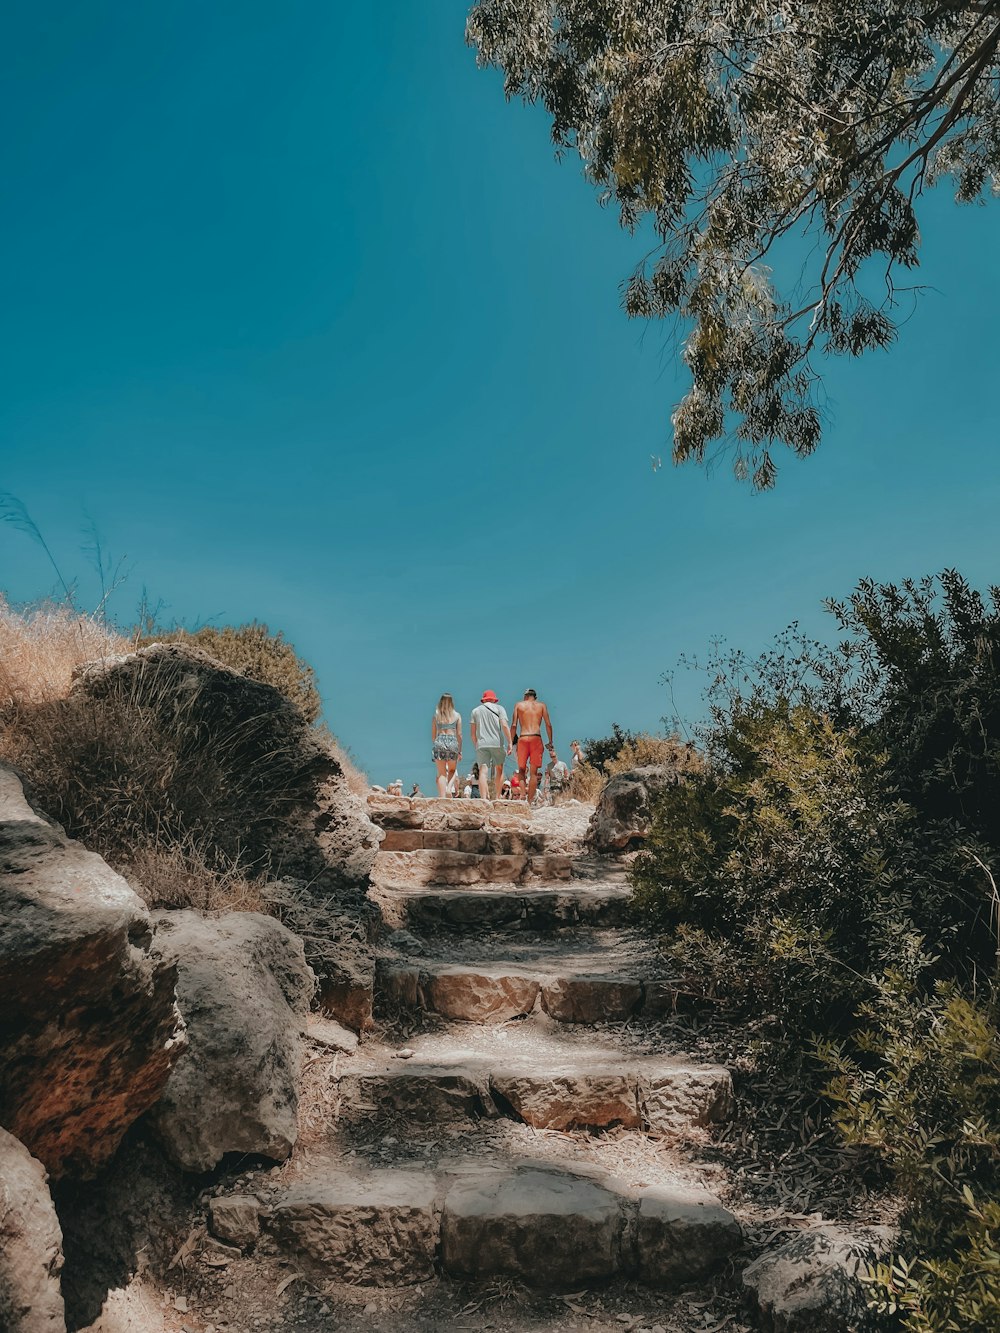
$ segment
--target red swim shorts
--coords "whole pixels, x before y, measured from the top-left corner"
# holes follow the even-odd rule
[[[525,769],[531,766],[538,770],[542,766],[544,751],[541,735],[520,736],[517,746],[517,760],[519,769]]]

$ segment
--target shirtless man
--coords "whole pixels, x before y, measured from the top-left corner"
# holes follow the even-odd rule
[[[517,759],[521,792],[525,792],[530,806],[535,797],[542,771],[542,762],[544,753],[541,731],[543,722],[548,732],[548,750],[553,752],[553,729],[547,705],[538,701],[536,691],[531,688],[525,692],[524,698],[515,705],[511,720],[511,732],[517,743]],[[530,778],[526,777],[530,763]]]

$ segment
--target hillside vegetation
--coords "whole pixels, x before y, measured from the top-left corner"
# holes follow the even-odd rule
[[[889,1170],[906,1201],[902,1256],[872,1276],[872,1301],[914,1333],[1000,1328],[1000,1046],[998,995],[1000,823],[1000,588],[982,596],[951,570],[937,578],[894,586],[863,582],[846,602],[829,604],[845,637],[835,650],[803,639],[794,632],[756,664],[737,654],[714,661],[710,722],[702,737],[707,762],[661,796],[651,837],[632,870],[639,907],[696,988],[721,997],[735,1015],[776,1017],[775,1054],[820,1090],[845,1143]]]

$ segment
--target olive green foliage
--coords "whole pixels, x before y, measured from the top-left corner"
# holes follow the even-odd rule
[[[323,708],[313,668],[301,659],[280,631],[272,633],[266,624],[255,622],[239,626],[204,626],[194,631],[178,628],[167,631],[147,633],[139,639],[138,646],[142,647],[154,642],[187,643],[204,651],[220,662],[242,672],[251,679],[273,686],[299,707],[310,724],[317,720]]]
[[[672,417],[674,461],[703,460],[712,442],[731,435],[737,474],[764,488],[775,482],[775,444],[807,456],[816,446],[822,428],[813,393],[818,352],[856,355],[891,344],[896,335],[896,275],[918,265],[918,202],[926,184],[947,175],[963,201],[995,188],[1000,171],[1000,105],[995,94],[1000,67],[1000,17],[995,4],[909,0],[683,0],[477,0],[466,30],[481,63],[503,70],[506,95],[540,103],[550,115],[556,151],[576,150],[602,202],[615,201],[623,227],[653,232],[649,254],[625,286],[624,306],[631,317],[679,319],[688,332],[682,353],[693,383]]]
[[[613,722],[611,734],[607,737],[586,739],[581,744],[585,763],[607,778],[634,768],[655,765],[668,765],[685,772],[700,766],[700,759],[694,746],[682,740],[676,733],[667,735],[628,731]]]
[[[915,1333],[1000,1329],[1000,1045],[995,998],[988,993],[977,1005],[952,983],[939,983],[928,993],[919,983],[929,960],[919,957],[916,941],[880,979],[875,997],[860,1008],[861,1026],[850,1043],[820,1044],[819,1054],[832,1076],[825,1090],[834,1107],[834,1119],[849,1144],[876,1150],[892,1167],[909,1202],[908,1239],[915,1257],[901,1257],[879,1264],[869,1278],[870,1297],[880,1312],[904,1316],[905,1327]]]
[[[815,1049],[828,1102],[846,1142],[879,1154],[894,1173],[908,1205],[904,1220],[905,1254],[873,1276],[872,1299],[914,1333],[995,1329],[1000,1290],[996,1197],[1000,1186],[1000,1043],[996,1026],[1000,903],[993,872],[1000,859],[996,811],[1000,802],[1000,660],[997,656],[998,593],[982,598],[954,572],[895,587],[864,582],[847,602],[830,604],[849,637],[832,651],[793,634],[754,666],[738,654],[712,660],[711,721],[702,737],[706,766],[662,794],[650,838],[632,870],[638,905],[667,935],[667,945],[695,989],[721,998],[739,1012],[775,1014],[791,1058]]]

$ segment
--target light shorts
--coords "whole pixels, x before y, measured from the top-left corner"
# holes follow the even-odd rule
[[[480,767],[494,768],[498,769],[502,768],[506,758],[506,750],[502,747],[484,747],[476,749],[476,759]]]

